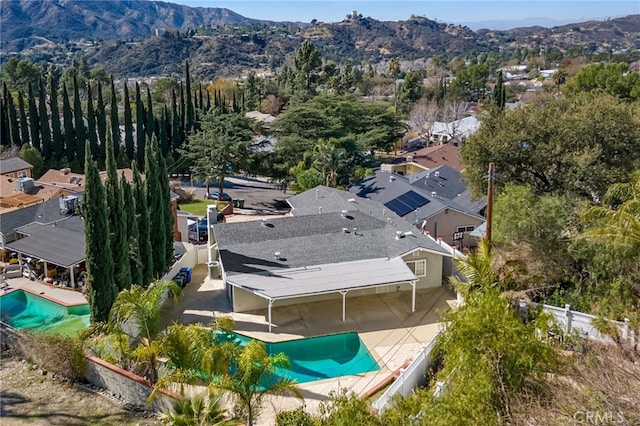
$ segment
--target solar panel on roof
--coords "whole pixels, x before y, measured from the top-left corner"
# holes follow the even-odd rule
[[[419,194],[413,191],[409,191],[396,198],[384,204],[388,208],[393,211],[401,217],[406,215],[412,211],[428,203],[430,201]]]

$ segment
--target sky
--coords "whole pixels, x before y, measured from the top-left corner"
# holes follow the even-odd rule
[[[194,7],[220,7],[229,9],[245,17],[264,20],[309,22],[313,19],[325,22],[340,22],[350,12],[354,10],[366,17],[390,21],[406,20],[412,15],[422,16],[445,23],[464,23],[507,20],[511,21],[535,18],[542,25],[549,26],[549,19],[562,23],[611,18],[640,13],[640,0],[609,1],[605,0],[506,0],[488,1],[450,0],[446,1],[410,0],[354,0],[348,1],[332,0],[164,0]]]

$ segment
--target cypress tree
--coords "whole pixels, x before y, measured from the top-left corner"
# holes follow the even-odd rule
[[[11,140],[11,144],[16,147],[20,147],[21,145],[20,130],[14,103],[13,98],[9,92],[5,82],[3,82],[3,92],[5,99],[6,106],[8,111],[9,127],[9,131]]]
[[[207,112],[211,110],[211,99],[209,91],[207,89],[206,95],[207,101],[206,106],[206,110]]]
[[[171,147],[174,152],[181,146],[180,118],[177,107],[176,97],[175,90],[172,90],[171,99],[171,133],[170,135]]]
[[[61,130],[60,122],[60,118],[57,95],[57,88],[52,75],[50,75],[48,84],[49,88],[49,106],[51,113],[52,144],[52,157],[57,160],[60,160],[64,154],[64,137]]]
[[[41,153],[40,132],[40,120],[38,116],[38,113],[32,86],[31,81],[28,86],[28,101],[30,129],[30,137],[32,145],[35,148]]]
[[[494,102],[499,109],[502,110],[504,109],[506,102],[506,92],[503,81],[503,75],[502,71],[499,71],[497,76],[496,87],[495,85],[493,96]]]
[[[152,281],[154,274],[153,268],[154,263],[150,238],[150,216],[147,201],[147,178],[143,183],[135,160],[132,164],[134,184],[133,187],[133,198],[137,201],[135,202],[138,230],[138,267],[141,271],[142,279],[141,285],[146,287]]]
[[[87,154],[85,160],[85,176],[86,182],[82,202],[82,210],[84,221],[86,245],[87,293],[90,306],[91,323],[106,322],[117,293],[113,275],[113,261],[110,242],[108,215],[108,210],[105,199],[105,190],[100,179],[96,162]],[[87,143],[85,151],[91,150]]]
[[[40,126],[41,142],[43,158],[46,160],[50,159],[52,155],[52,150],[51,131],[49,125],[49,116],[46,105],[46,92],[42,78],[40,78],[39,81],[39,110]]]
[[[80,96],[79,93],[79,86],[75,75],[73,79],[74,101],[73,105],[74,115],[75,137],[75,146],[71,147],[67,146],[67,159],[70,163],[76,155],[85,147],[86,138],[86,134],[83,114]]]
[[[186,120],[185,129],[186,133],[190,133],[193,129],[195,121],[194,110],[192,99],[191,87],[189,66],[188,61],[185,61],[185,78],[186,82],[185,91],[186,113]]]
[[[137,253],[138,255],[138,222],[136,212],[136,200],[133,195],[132,186],[127,181],[123,172],[120,182],[120,191],[122,192],[123,206],[123,215],[126,220],[125,225],[128,244],[127,250],[129,261],[129,266],[131,279],[130,283],[143,286],[142,269],[138,262]]]
[[[147,86],[147,108],[146,129],[147,139],[151,139],[156,132],[155,119],[153,111],[151,94],[149,89]]]
[[[146,141],[144,125],[145,117],[145,110],[141,98],[139,85],[136,81],[136,100],[135,98],[136,106],[136,148],[137,160],[139,165],[144,165],[145,145]]]
[[[3,96],[0,100],[0,144],[4,147],[10,147],[11,143],[10,129],[8,112],[6,102],[6,98]]]
[[[90,83],[88,81],[87,86],[87,138],[90,149],[89,153],[86,153],[81,150],[79,145],[77,152],[78,160],[80,161],[84,160],[84,155],[90,155],[92,159],[97,160],[99,157],[98,137],[96,131],[95,114]]]
[[[107,155],[106,160],[106,169],[107,175],[106,182],[106,195],[108,211],[108,218],[110,229],[110,243],[113,250],[114,278],[118,291],[131,288],[131,280],[129,258],[125,211],[123,195],[118,182],[116,161],[113,148],[113,142],[109,134],[106,141],[105,150]]]
[[[105,159],[106,157],[105,151],[106,149],[107,129],[106,120],[106,114],[105,105],[103,99],[101,83],[98,80],[97,95],[97,103],[96,114],[98,134],[100,142],[100,148],[98,152],[99,159]]]
[[[163,231],[165,235],[165,248],[164,252],[165,260],[165,271],[173,263],[174,243],[173,231],[174,223],[174,219],[168,173],[166,162],[162,155],[156,151],[159,168],[158,178],[160,186],[160,193],[162,197],[161,204],[165,228]]]
[[[133,129],[131,107],[129,96],[128,86],[125,81],[123,98],[124,108],[124,119],[125,141],[125,150],[127,159],[129,163],[134,160],[135,151],[133,133]]]
[[[22,93],[20,90],[18,93],[18,106],[20,121],[20,125],[21,145],[26,143],[26,144],[30,143],[29,128],[27,121],[24,102],[24,98]]]
[[[73,161],[76,149],[76,143],[75,132],[73,124],[73,118],[66,85],[66,82],[63,81],[63,115],[64,137],[64,143],[65,153],[69,162]]]
[[[118,107],[116,93],[114,84],[113,80],[113,76],[110,76],[110,92],[111,96],[110,117],[111,135],[113,143],[113,150],[114,158],[118,159],[119,155],[121,141],[120,124],[119,126]]]
[[[180,139],[181,143],[186,140],[186,107],[184,95],[184,91],[181,82],[180,87]]]
[[[169,133],[170,129],[169,120],[169,115],[166,103],[163,108],[162,114],[158,124],[159,130],[160,151],[163,157],[168,154],[169,146]]]
[[[149,225],[151,245],[153,249],[153,276],[158,279],[165,271],[166,264],[164,247],[166,243],[165,226],[165,216],[163,212],[163,198],[160,181],[160,170],[158,166],[158,153],[157,140],[154,138],[148,142],[145,151],[145,180],[147,192],[147,200],[149,213],[152,218]]]

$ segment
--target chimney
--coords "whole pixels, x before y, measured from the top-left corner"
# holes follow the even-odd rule
[[[61,172],[65,175],[68,175],[70,173],[71,169],[67,167],[66,167],[62,169],[61,168]]]

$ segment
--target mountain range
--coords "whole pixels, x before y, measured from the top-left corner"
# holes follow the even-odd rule
[[[159,1],[101,0],[28,0],[30,1],[0,1],[0,53],[4,59],[8,56],[26,57],[33,60],[63,64],[72,55],[82,54],[91,64],[101,64],[107,72],[117,75],[147,75],[180,72],[180,64],[188,58],[201,75],[235,74],[240,70],[249,68],[264,69],[277,67],[306,39],[314,41],[322,51],[323,57],[339,63],[350,57],[354,62],[378,63],[395,56],[407,60],[422,59],[441,53],[450,57],[492,52],[502,53],[520,49],[534,50],[553,49],[564,51],[574,48],[586,53],[621,51],[640,49],[640,14],[602,21],[590,21],[546,28],[539,26],[514,28],[507,30],[472,30],[467,26],[450,24],[416,16],[404,21],[381,21],[359,15],[334,23],[273,22],[247,18],[227,9],[192,7]]]

